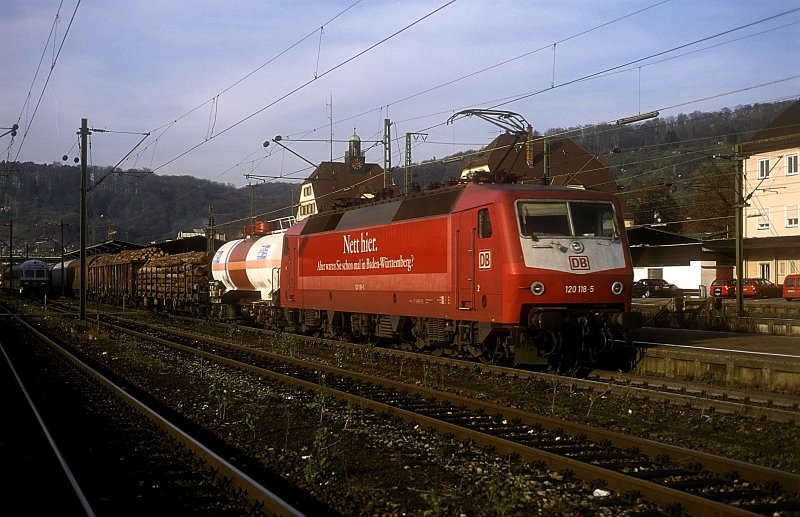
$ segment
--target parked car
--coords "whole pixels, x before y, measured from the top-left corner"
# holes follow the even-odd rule
[[[788,302],[795,298],[800,298],[800,274],[790,274],[785,277],[782,290],[782,295]]]
[[[724,297],[735,296],[736,290],[736,278],[717,278],[712,282],[709,291],[711,297]]]
[[[746,278],[742,280],[742,296],[746,297],[769,298],[781,297],[783,295],[783,291],[782,287],[775,284],[768,280],[759,278]]]
[[[662,279],[641,279],[633,284],[632,293],[632,297],[650,298],[648,297],[669,298],[678,297],[682,296],[682,292],[680,288]]]

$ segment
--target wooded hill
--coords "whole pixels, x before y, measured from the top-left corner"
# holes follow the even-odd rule
[[[551,128],[536,135],[554,138],[565,136],[574,139],[612,169],[620,187],[619,195],[625,207],[626,215],[638,224],[664,224],[667,231],[715,236],[732,229],[734,162],[728,158],[736,141],[745,142],[794,101],[745,105],[712,113],[699,112],[656,118],[637,124],[621,126],[612,123],[583,128]],[[240,188],[187,176],[162,176],[135,170],[111,173],[110,167],[90,167],[88,206],[88,244],[114,239],[142,244],[176,238],[180,230],[205,229],[209,220],[209,209],[213,207],[215,230],[235,239],[254,214],[258,219],[273,219],[293,214],[298,195],[297,183],[260,183]],[[76,248],[79,240],[80,169],[74,165],[0,162],[0,256],[8,255],[8,224],[13,221],[14,248],[29,256],[60,254],[62,220],[64,224],[64,244],[68,250]],[[424,187],[458,175],[468,152],[414,165],[413,180]],[[391,171],[395,184],[403,185],[404,169]]]

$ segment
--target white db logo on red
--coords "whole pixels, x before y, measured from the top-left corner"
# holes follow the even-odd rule
[[[572,270],[589,270],[590,268],[588,257],[584,256],[569,256],[570,268]]]
[[[491,250],[480,250],[478,253],[478,265],[479,269],[491,269]]]

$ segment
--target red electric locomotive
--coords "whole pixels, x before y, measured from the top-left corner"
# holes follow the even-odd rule
[[[469,183],[386,203],[306,218],[286,232],[282,252],[280,299],[289,330],[330,336],[359,337],[370,340],[383,338],[490,361],[508,358],[519,364],[548,364],[562,369],[600,361],[616,366],[628,366],[636,356],[626,332],[641,325],[641,314],[630,312],[632,267],[619,204],[610,194],[573,188],[514,184]]]

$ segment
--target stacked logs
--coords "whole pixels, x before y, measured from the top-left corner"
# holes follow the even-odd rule
[[[161,255],[150,258],[140,269],[137,278],[137,293],[141,296],[154,300],[170,300],[173,304],[193,301],[200,302],[207,300],[208,292],[208,284],[211,278],[210,271],[210,253],[204,252],[188,252],[171,255]]]
[[[156,248],[151,247],[135,250],[126,250],[115,254],[101,255],[92,260],[88,268],[88,288],[93,297],[105,301],[112,300],[120,301],[136,295],[136,280],[139,268],[148,261],[164,255],[163,251]]]
[[[131,263],[142,263],[165,255],[163,251],[157,248],[151,247],[134,250],[125,250],[114,254],[102,255],[92,262],[93,266],[117,265]]]

